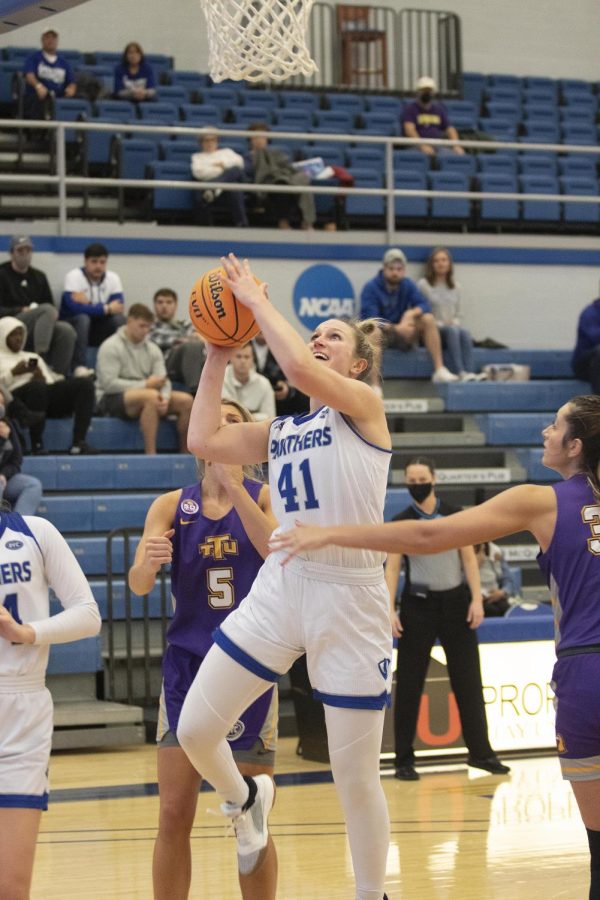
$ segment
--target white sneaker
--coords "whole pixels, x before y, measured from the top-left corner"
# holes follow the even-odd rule
[[[273,781],[266,773],[252,777],[257,789],[253,803],[245,811],[238,805],[228,802],[221,804],[221,812],[232,820],[237,840],[238,867],[240,874],[245,875],[250,873],[255,869],[261,853],[266,847],[268,840],[268,816],[273,805],[275,790]]]
[[[432,382],[437,383],[447,383],[459,381],[459,377],[448,370],[446,366],[442,366],[435,371],[432,377]]]
[[[476,374],[472,372],[462,371],[459,376],[461,382],[473,382],[478,380]]]
[[[474,380],[478,382],[480,382],[489,380],[488,377],[487,373],[483,371],[475,375]]]
[[[95,375],[95,370],[82,365],[75,367],[73,374],[75,378],[83,378],[90,377]]]

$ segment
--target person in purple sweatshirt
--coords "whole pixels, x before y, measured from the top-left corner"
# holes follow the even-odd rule
[[[593,393],[600,394],[600,297],[584,308],[579,317],[576,344],[573,352],[571,364],[573,371],[577,378],[590,382]]]

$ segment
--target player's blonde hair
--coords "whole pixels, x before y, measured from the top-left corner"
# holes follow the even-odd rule
[[[358,380],[370,382],[380,378],[382,347],[382,339],[381,322],[375,318],[361,320],[354,318],[341,320],[351,328],[354,337],[356,357],[366,360],[367,366],[358,376]]]
[[[221,398],[221,406],[231,406],[237,410],[245,423],[252,423],[254,420],[252,414],[241,404],[238,401],[226,398]],[[243,465],[242,469],[244,476],[250,480],[262,483],[265,482],[264,474],[261,466],[257,464],[255,465]],[[205,470],[205,461],[197,456],[196,461],[196,467],[199,480],[204,476]]]
[[[568,433],[564,440],[580,439],[582,446],[581,458],[582,462],[582,470],[587,476],[595,495],[600,499],[600,395],[581,395],[572,398],[568,403],[569,409],[565,416],[568,428]]]

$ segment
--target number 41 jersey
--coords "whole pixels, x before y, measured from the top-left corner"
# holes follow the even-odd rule
[[[272,422],[269,438],[269,478],[272,508],[281,530],[293,528],[297,520],[307,525],[376,524],[382,523],[391,451],[370,443],[359,434],[349,418],[329,407],[323,407],[306,416],[277,418]],[[322,564],[355,568],[380,566],[385,558],[384,553],[348,548],[328,547],[306,554],[311,560]]]

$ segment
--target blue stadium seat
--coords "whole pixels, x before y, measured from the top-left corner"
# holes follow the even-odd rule
[[[126,100],[102,99],[95,102],[95,115],[106,121],[114,121],[118,122],[131,121],[137,117],[137,112],[134,104]]]
[[[538,120],[533,121],[529,120],[522,123],[523,135],[519,137],[519,140],[525,143],[549,143],[547,144],[559,143],[559,132],[558,125],[549,122],[545,123]]]
[[[173,141],[167,140],[159,142],[159,151],[162,160],[173,162],[186,162],[190,165],[191,156],[200,150],[197,140],[190,139],[190,140]]]
[[[354,117],[364,111],[365,105],[363,97],[357,94],[331,92],[324,94],[324,99],[326,108],[332,110],[339,110],[347,112]]]
[[[444,105],[447,111],[449,119],[452,125],[458,129],[477,129],[478,108],[475,104],[467,100],[445,100]]]
[[[558,84],[563,96],[567,93],[574,93],[592,94],[592,86],[590,82],[581,79],[571,78],[560,78]]]
[[[483,199],[479,202],[478,215],[481,222],[519,221],[519,200]],[[487,171],[479,174],[478,179],[480,192],[501,193],[519,193],[516,176],[507,172],[499,171]]]
[[[216,105],[212,104],[197,104],[185,103],[180,106],[180,112],[185,125],[200,127],[207,125],[220,125],[222,121],[222,109]]]
[[[13,86],[15,74],[22,71],[22,64],[17,60],[6,60],[0,62],[0,104],[7,104],[12,103],[16,98]]]
[[[118,51],[94,51],[93,56],[95,64],[100,65],[110,66],[114,67],[121,63],[122,57],[122,53]]]
[[[91,75],[101,83],[103,91],[108,95],[112,94],[114,86],[114,71],[112,66],[108,65],[88,65],[81,62],[74,70],[74,76],[76,81],[80,75],[84,74]]]
[[[412,197],[396,197],[394,201],[394,208],[396,220],[400,220],[400,225],[403,220],[417,219],[422,220],[427,218],[429,214],[429,198],[425,196],[421,197]],[[428,190],[427,177],[424,171],[402,169],[394,172],[394,188],[400,190]]]
[[[594,111],[586,106],[564,106],[559,108],[559,113],[561,124],[576,123],[580,123],[592,125],[594,122]]]
[[[597,177],[597,169],[595,159],[591,156],[580,154],[568,154],[558,158],[558,164],[559,174],[563,176],[585,177],[592,178]]]
[[[158,159],[158,142],[135,138],[122,138],[117,145],[117,169],[119,178],[128,179],[145,179],[147,166]]]
[[[364,112],[361,116],[361,123],[366,133],[374,136],[378,135],[385,136],[401,136],[400,125],[399,119],[394,113],[386,111],[375,111],[373,112]]]
[[[519,411],[523,412],[536,411],[544,411],[553,412],[577,394],[589,392],[589,384],[573,379],[550,379],[543,381],[534,380],[527,382],[485,382],[476,384],[461,382],[436,386],[438,392],[444,399],[446,411]]]
[[[378,171],[383,171],[385,164],[385,153],[383,148],[372,146],[363,145],[355,148],[349,148],[346,154],[346,165],[359,168],[363,167],[376,169]]]
[[[558,94],[556,86],[551,86],[543,87],[525,87],[522,92],[522,101],[524,106],[536,106],[540,108],[547,107],[555,107],[558,102]]]
[[[194,208],[194,192],[190,190],[164,187],[152,189],[152,206],[153,212],[159,215],[164,213],[171,214],[175,212],[180,213],[191,212]],[[151,177],[155,179],[187,182],[192,181],[191,171],[189,163],[166,161],[158,161],[150,164]]]
[[[17,62],[20,66],[27,58],[40,49],[39,46],[30,47],[12,46],[3,47],[3,56],[5,60]]]
[[[464,99],[473,103],[479,110],[483,94],[487,81],[486,76],[481,73],[473,72],[463,72],[462,76],[461,93]]]
[[[597,136],[594,124],[586,124],[582,122],[574,122],[568,121],[563,123],[561,130],[561,134],[562,142],[566,144],[593,146],[597,145]]]
[[[160,83],[164,77],[169,78],[173,67],[173,58],[167,55],[156,53],[146,53],[145,56],[146,62],[148,62],[153,68],[157,83]]]
[[[308,159],[312,157],[321,157],[327,165],[346,166],[346,160],[344,151],[338,144],[327,142],[317,142],[310,144],[304,144],[300,146],[298,153],[298,159]]]
[[[523,192],[522,217],[524,222],[560,222],[560,201],[539,201],[527,200],[527,194],[556,194],[560,193],[558,180],[550,176],[534,175],[521,175],[519,181],[522,194]]]
[[[159,85],[156,89],[156,101],[160,103],[163,102],[173,103],[178,107],[189,102],[189,91],[182,85]]]
[[[354,118],[353,114],[344,110],[317,110],[313,115],[313,130],[317,130],[325,133],[341,133],[346,134],[352,132],[354,127]]]
[[[492,87],[498,88],[500,87],[518,91],[520,91],[523,86],[523,79],[519,76],[502,73],[492,73],[487,75],[488,84]]]
[[[63,675],[101,672],[103,668],[101,649],[101,640],[100,635],[63,644],[53,644],[50,648],[47,671],[48,675]]]
[[[597,110],[597,100],[595,95],[578,91],[563,91],[563,98],[564,104],[568,106],[584,108],[591,112],[594,116]]]
[[[443,153],[438,156],[438,165],[440,170],[446,172],[458,172],[463,174],[470,178],[476,173],[476,157],[470,154],[459,155],[452,153]]]
[[[140,117],[145,124],[148,120],[159,122],[162,124],[164,120],[170,119],[175,121],[179,119],[179,115],[178,104],[167,102],[141,102],[138,106]]]
[[[231,109],[232,114],[237,127],[243,129],[255,123],[261,122],[270,125],[272,122],[271,113],[266,107],[254,106],[238,106]]]
[[[506,102],[514,104],[516,106],[520,106],[521,102],[521,90],[520,86],[502,85],[500,86],[491,86],[486,89],[484,95],[486,103],[490,102]]]
[[[432,197],[431,202],[431,216],[432,220],[439,219],[466,220],[470,219],[470,200],[465,198]],[[431,190],[456,191],[469,191],[469,179],[467,175],[456,172],[433,171],[428,174]]]
[[[563,218],[565,223],[587,223],[598,224],[600,220],[600,205],[574,202],[563,203]],[[570,176],[562,176],[560,180],[562,193],[573,195],[593,196],[598,200],[598,178],[590,178]]]
[[[83,148],[85,164],[107,168],[111,162],[112,156],[113,144],[117,135],[122,136],[127,133],[126,128],[116,128],[111,131],[87,131],[83,133]],[[98,115],[92,118],[90,122],[117,123],[125,126],[136,120],[132,118],[130,114],[120,114],[114,111],[108,116]]]
[[[551,177],[555,177],[557,173],[557,161],[556,156],[527,152],[521,155],[518,160],[519,174],[526,175],[547,175]]]
[[[483,117],[479,119],[479,125],[482,130],[491,136],[493,140],[515,142],[517,134],[517,127],[515,122],[502,119]]]
[[[238,105],[238,89],[229,86],[219,85],[211,85],[202,90],[202,102],[206,104],[211,104],[220,106],[221,108],[228,109]]]
[[[366,105],[366,110],[370,112],[384,112],[389,113],[395,116],[399,119],[402,113],[404,103],[400,98],[388,95],[376,95],[370,94],[365,97]]]
[[[317,110],[320,105],[320,95],[307,91],[282,90],[279,94],[280,103],[283,108],[288,109],[302,108],[311,112]]]
[[[279,105],[278,99],[275,92],[268,90],[257,90],[245,89],[238,91],[238,104],[251,107],[259,108],[263,110],[263,117],[277,109]]]
[[[430,157],[419,150],[407,150],[401,149],[393,151],[393,163],[395,171],[404,171],[417,172],[423,174],[427,173],[430,168]]]
[[[55,121],[65,121],[74,122],[90,119],[92,112],[92,106],[90,101],[84,99],[68,98],[58,98],[54,101],[55,107]],[[65,140],[67,144],[73,144],[79,139],[78,132],[74,129],[66,129],[65,134]]]
[[[479,171],[484,174],[502,173],[515,176],[517,171],[517,159],[516,155],[497,152],[493,154],[481,154],[477,157],[478,167]]]
[[[503,119],[503,120],[515,123],[519,121],[521,116],[521,111],[519,106],[509,101],[492,100],[488,100],[485,105],[487,114],[490,118]]]
[[[526,104],[523,105],[522,114],[523,121],[547,123],[555,125],[558,121],[559,117],[559,107],[551,105],[543,106],[536,104]]]
[[[63,49],[61,48],[59,52],[69,63],[74,71],[75,70],[81,68],[89,68],[86,64],[84,55],[81,50],[73,49]],[[112,76],[112,67],[110,71]],[[91,64],[93,67],[95,64]]]
[[[346,201],[346,214],[352,220],[370,219],[384,217],[384,196],[357,195],[350,189]],[[383,176],[381,172],[377,172],[367,168],[349,169],[354,179],[355,187],[372,188],[383,188]]]
[[[208,77],[206,74],[191,70],[173,70],[170,74],[170,84],[183,86],[187,91],[189,96],[193,93],[200,93],[208,86]]]
[[[298,131],[307,132],[312,128],[313,120],[313,112],[307,107],[300,105],[280,108],[276,112],[277,124],[289,131]]]

